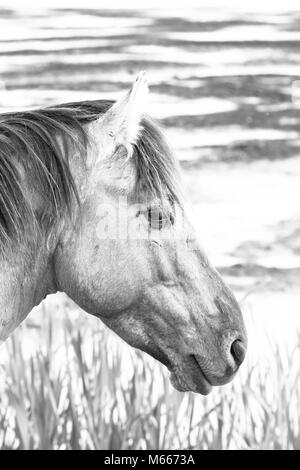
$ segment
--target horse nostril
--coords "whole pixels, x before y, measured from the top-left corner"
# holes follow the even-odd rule
[[[245,358],[246,352],[246,348],[242,341],[240,340],[236,340],[232,343],[230,351],[237,365],[240,366],[244,360]]]

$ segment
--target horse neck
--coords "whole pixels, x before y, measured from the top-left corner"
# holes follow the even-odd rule
[[[7,252],[1,263],[0,276],[0,341],[4,341],[19,324],[23,321],[33,308],[39,304],[47,294],[56,291],[55,284],[53,280],[51,260],[51,253],[41,238],[35,242],[30,242],[16,245],[15,248]]]

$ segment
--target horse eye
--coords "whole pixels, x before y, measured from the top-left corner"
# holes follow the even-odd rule
[[[158,230],[162,230],[162,229],[174,224],[174,217],[171,213],[163,212],[162,208],[156,207],[152,208],[148,208],[147,213],[147,218],[149,225],[152,229]]]

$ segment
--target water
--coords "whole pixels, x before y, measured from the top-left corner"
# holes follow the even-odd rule
[[[152,96],[147,111],[159,120],[182,166],[184,181],[194,208],[194,218],[200,237],[212,260],[230,284],[241,302],[249,329],[250,343],[249,361],[268,360],[273,342],[292,348],[297,344],[297,335],[300,330],[300,158],[298,80],[300,76],[300,13],[292,2],[278,4],[260,6],[260,2],[251,2],[251,9],[236,2],[220,2],[217,10],[209,7],[217,2],[210,2],[201,8],[196,8],[198,2],[188,2],[187,9],[101,10],[94,10],[92,1],[85,2],[87,10],[78,8],[78,3],[65,1],[43,3],[38,10],[25,9],[20,2],[7,2],[0,12],[0,112],[61,103],[67,101],[104,98],[118,98],[141,69],[147,70]],[[58,5],[60,10],[50,9]]]

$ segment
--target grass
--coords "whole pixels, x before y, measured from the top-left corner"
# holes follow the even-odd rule
[[[289,353],[284,353],[274,346],[274,360],[267,367],[260,365],[252,368],[246,365],[233,383],[225,387],[217,388],[207,397],[176,392],[169,383],[168,375],[164,368],[147,356],[126,346],[98,321],[73,311],[74,306],[67,301],[62,308],[64,312],[63,319],[52,307],[44,308],[42,326],[29,321],[17,331],[1,350],[2,360],[0,368],[0,449],[165,449],[300,449],[300,377],[299,350]]]

